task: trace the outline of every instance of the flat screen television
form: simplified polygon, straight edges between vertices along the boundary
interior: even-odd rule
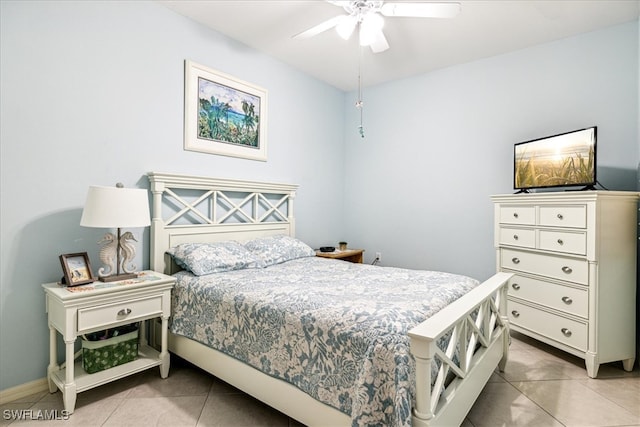
[[[597,126],[514,144],[514,189],[526,192],[531,189],[536,189],[556,187],[573,187],[580,186],[586,189],[594,189],[596,182],[596,154]]]

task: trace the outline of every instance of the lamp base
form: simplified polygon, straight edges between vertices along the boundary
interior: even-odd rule
[[[111,282],[125,280],[136,278],[139,276],[135,273],[127,273],[125,274],[120,274],[103,277],[100,277],[99,280],[103,282]]]

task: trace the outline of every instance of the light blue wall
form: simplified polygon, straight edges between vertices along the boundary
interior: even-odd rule
[[[297,235],[315,247],[342,238],[343,92],[320,82],[277,61],[207,29],[153,2],[1,1],[1,183],[0,390],[46,376],[48,360],[48,332],[41,283],[58,280],[62,275],[58,254],[87,251],[96,269],[98,262],[96,242],[106,230],[81,228],[78,221],[89,185],[113,185],[120,180],[128,187],[148,187],[145,172],[160,171],[300,184],[296,202]],[[183,151],[183,60],[192,60],[268,89],[268,162],[261,162]],[[148,268],[148,229],[143,235],[144,262],[141,255],[138,264]]]
[[[611,189],[635,189],[635,178],[628,182],[629,171],[638,166],[638,22],[414,77],[365,90],[366,140],[358,138],[354,94],[345,94],[150,2],[0,2],[1,123],[0,390],[45,376],[48,340],[41,283],[58,279],[61,275],[58,254],[86,250],[97,264],[97,241],[104,230],[83,229],[78,225],[88,185],[122,182],[127,186],[148,187],[144,173],[153,170],[300,184],[296,206],[298,236],[315,246],[345,238],[353,246],[365,247],[369,262],[376,251],[383,252],[383,264],[456,271],[484,278],[492,273],[494,264],[491,194],[511,191],[512,146],[514,142],[594,124],[599,125],[601,181]],[[269,89],[269,161],[265,163],[182,151],[183,60],[193,60]],[[144,266],[148,266],[148,233],[143,232]]]
[[[365,139],[359,138],[356,128],[359,118],[353,104],[356,94],[350,93],[345,102],[347,116],[345,126],[346,161],[345,186],[346,238],[367,249],[367,259],[371,260],[375,252],[382,252],[382,264],[459,272],[483,279],[495,272],[495,255],[493,247],[493,209],[489,195],[512,192],[513,143],[595,125],[598,129],[598,180],[611,190],[635,190],[638,159],[638,21],[607,29],[441,70],[364,90]]]

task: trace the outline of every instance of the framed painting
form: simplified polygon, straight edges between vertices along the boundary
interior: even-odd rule
[[[91,268],[89,258],[87,252],[82,253],[64,254],[59,256],[64,276],[66,286],[75,286],[93,282],[95,281]]]
[[[267,91],[264,89],[231,76],[190,61],[185,60],[185,101],[184,146],[185,150],[263,161],[267,161]]]

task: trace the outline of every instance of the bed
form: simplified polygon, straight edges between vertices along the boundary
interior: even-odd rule
[[[508,357],[509,329],[506,314],[506,287],[510,274],[498,273],[480,284],[466,277],[444,273],[379,267],[313,257],[313,252],[295,237],[294,201],[297,189],[295,185],[245,181],[152,172],[148,174],[152,194],[151,269],[176,275],[169,343],[170,351],[304,424],[309,425],[411,425],[415,426],[460,425],[494,370],[503,370]],[[176,254],[176,249],[231,245],[251,248],[263,265],[253,265],[250,259],[240,268],[209,275],[212,270],[198,271]],[[265,256],[264,243],[287,242],[287,249],[295,247],[284,260]],[[445,283],[444,294],[427,303],[421,291],[435,282]],[[375,329],[385,335],[373,344],[365,342]],[[340,306],[331,299],[351,302]],[[359,319],[354,325],[341,318]],[[247,322],[250,317],[259,321],[253,326]],[[388,305],[396,299],[399,306]],[[309,323],[317,319],[326,323]]]

